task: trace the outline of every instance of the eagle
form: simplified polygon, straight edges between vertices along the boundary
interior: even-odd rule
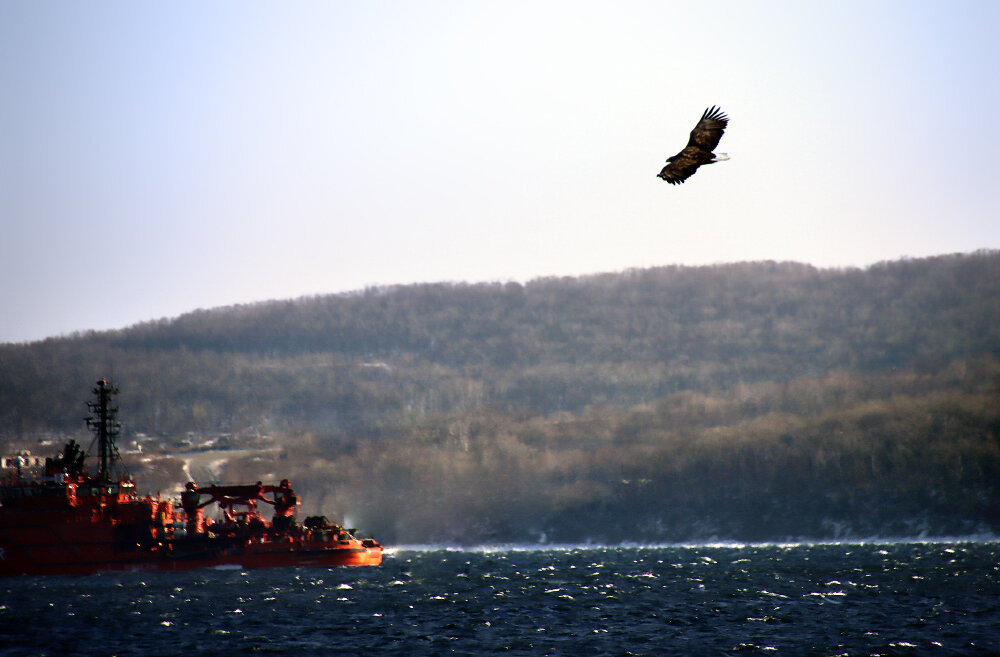
[[[680,184],[693,175],[700,166],[730,159],[726,153],[716,154],[712,152],[718,145],[729,120],[719,107],[713,106],[705,110],[695,128],[691,131],[689,142],[683,150],[667,159],[667,164],[657,176],[671,184]]]

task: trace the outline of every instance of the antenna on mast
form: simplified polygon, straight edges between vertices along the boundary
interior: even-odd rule
[[[119,408],[111,405],[113,397],[118,393],[118,389],[108,383],[103,377],[97,384],[93,391],[97,398],[96,402],[88,402],[88,407],[94,415],[85,419],[88,427],[96,434],[95,440],[98,444],[99,468],[97,478],[100,482],[108,483],[112,482],[111,467],[115,460],[121,463],[121,458],[116,446],[115,438],[120,432],[121,424],[116,419]]]

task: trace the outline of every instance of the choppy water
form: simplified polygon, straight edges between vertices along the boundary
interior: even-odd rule
[[[106,574],[84,577],[0,579],[0,655],[331,655],[362,650],[371,655],[716,655],[741,654],[794,655],[970,655],[1000,653],[1000,542],[938,542],[807,545],[630,547],[541,549],[391,550],[380,568],[199,571],[180,574]]]

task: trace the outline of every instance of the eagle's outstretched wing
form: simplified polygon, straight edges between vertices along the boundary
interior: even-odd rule
[[[682,151],[667,160],[667,164],[658,175],[664,180],[671,184],[681,184],[694,173],[701,165],[710,163],[715,161],[715,155],[711,152],[719,143],[729,120],[719,107],[713,106],[706,110],[696,126],[691,132],[688,144]]]
[[[695,148],[688,147],[669,160],[667,165],[662,169],[658,176],[670,184],[679,184],[683,182],[696,172],[703,162],[700,151]]]
[[[713,106],[704,112],[702,117],[691,133],[687,148],[694,147],[710,152],[718,146],[729,119],[720,108]]]

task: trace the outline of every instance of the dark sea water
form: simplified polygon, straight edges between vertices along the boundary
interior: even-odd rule
[[[379,568],[333,569],[208,570],[177,574],[118,573],[81,577],[0,579],[0,655],[227,655],[434,655],[971,655],[1000,653],[1000,542],[932,542],[517,549],[393,549]]]

